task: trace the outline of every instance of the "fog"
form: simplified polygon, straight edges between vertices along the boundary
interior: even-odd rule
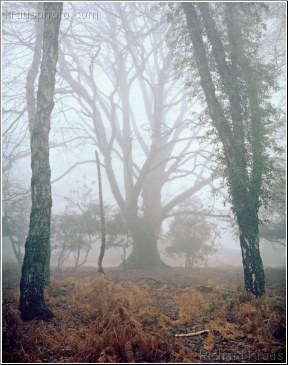
[[[171,363],[283,363],[286,357],[286,148],[286,2],[201,1],[197,2],[1,2],[2,16],[2,207],[1,244],[2,334],[1,363]]]
[[[165,6],[151,3],[68,3],[64,4],[59,37],[59,51],[50,136],[50,159],[52,190],[51,267],[77,265],[77,258],[87,266],[97,266],[100,244],[98,181],[95,157],[95,149],[100,155],[107,235],[107,246],[103,263],[104,267],[118,266],[126,260],[133,267],[151,266],[160,267],[163,262],[173,267],[242,265],[238,228],[234,216],[221,153],[221,146],[212,128],[197,74],[192,70],[190,77],[189,68],[180,57],[183,42],[177,36],[165,16]],[[41,58],[41,43],[37,40],[43,29],[43,19],[36,3],[4,3],[2,11],[3,36],[2,125],[2,164],[3,168],[2,189],[2,220],[3,224],[2,263],[18,261],[21,265],[29,224],[31,166],[29,123],[36,100]],[[277,66],[277,81],[281,87],[273,94],[272,101],[280,116],[285,109],[283,72],[285,68],[285,37],[282,31],[281,9],[271,4],[265,20],[267,29],[262,38],[258,53]],[[260,208],[260,221],[276,228],[270,236],[263,233],[260,244],[264,266],[284,266],[286,261],[285,234],[284,234],[285,199],[267,208]],[[283,129],[281,125],[275,132],[275,142],[279,148],[286,146]],[[61,252],[68,256],[59,264]],[[187,239],[191,248],[181,244]],[[190,47],[188,55],[194,54]],[[193,265],[189,260],[195,256]],[[285,189],[283,183],[278,189]]]

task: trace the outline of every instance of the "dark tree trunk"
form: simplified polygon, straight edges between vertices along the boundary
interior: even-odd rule
[[[259,230],[258,219],[259,199],[261,187],[263,168],[262,170],[263,148],[261,137],[262,129],[259,110],[259,102],[256,89],[251,85],[255,80],[244,50],[238,45],[241,51],[238,56],[236,49],[235,39],[241,38],[241,30],[235,27],[236,19],[231,17],[227,21],[229,40],[233,39],[231,59],[233,68],[229,68],[226,62],[225,50],[214,22],[209,12],[209,3],[182,3],[183,9],[186,16],[189,33],[193,46],[195,59],[210,115],[223,146],[229,181],[229,188],[232,199],[233,208],[237,218],[240,234],[240,242],[242,253],[245,287],[247,292],[251,293],[257,297],[265,294],[265,277],[259,247]],[[252,138],[251,145],[253,162],[251,178],[247,172],[247,156],[244,136],[245,134],[239,95],[239,83],[235,81],[236,75],[232,73],[237,69],[242,70],[246,82],[251,109],[252,126],[250,130]],[[197,7],[199,8],[209,41],[212,46],[212,52],[224,90],[230,101],[230,119],[232,123],[232,129],[216,94],[216,87],[211,74],[199,16],[197,12]]]
[[[44,3],[44,10],[47,15],[44,25],[43,42],[43,54],[42,58],[37,97],[37,107],[36,114],[31,133],[31,160],[32,176],[31,183],[32,205],[30,217],[29,233],[25,245],[25,253],[20,284],[20,299],[19,308],[23,319],[26,320],[38,319],[47,320],[53,316],[52,312],[48,308],[44,300],[44,289],[47,271],[47,262],[49,257],[50,247],[50,236],[51,208],[52,204],[50,176],[51,176],[49,160],[49,142],[50,120],[52,111],[54,104],[53,100],[55,81],[56,67],[58,56],[58,38],[62,7],[62,3]]]
[[[242,255],[242,259],[244,272],[244,279],[245,287],[246,291],[256,296],[257,297],[262,296],[265,292],[265,275],[262,261],[260,251],[259,243],[259,239],[258,220],[256,216],[253,217],[245,211],[238,215],[238,221],[240,237],[240,243]]]

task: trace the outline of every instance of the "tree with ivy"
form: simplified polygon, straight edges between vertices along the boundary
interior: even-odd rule
[[[207,107],[207,116],[220,146],[220,165],[224,167],[224,176],[226,176],[233,209],[239,228],[246,291],[258,297],[265,293],[265,276],[259,248],[259,208],[269,200],[269,182],[273,177],[270,155],[271,151],[271,127],[275,121],[276,114],[271,99],[271,93],[275,87],[275,74],[270,64],[266,63],[259,56],[259,49],[264,28],[262,18],[266,6],[260,3],[200,3],[185,3],[170,5],[169,13],[172,24],[182,32],[181,48],[182,56],[182,68],[186,68],[193,85],[198,88]],[[179,20],[177,25],[171,13]]]

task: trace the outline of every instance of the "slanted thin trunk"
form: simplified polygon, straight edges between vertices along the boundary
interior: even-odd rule
[[[105,251],[106,237],[105,222],[104,207],[103,200],[102,187],[101,174],[99,157],[97,151],[95,151],[97,167],[98,180],[99,192],[100,215],[101,229],[101,244],[99,257],[98,262],[98,272],[100,273],[104,273],[102,262],[104,257]]]
[[[65,245],[62,249],[59,255],[57,265],[57,270],[59,273],[62,272],[63,268],[63,265],[66,260],[68,260],[71,254],[71,250],[67,250]]]
[[[53,316],[44,299],[45,274],[47,273],[47,262],[49,257],[50,243],[50,234],[51,212],[52,203],[50,178],[51,174],[49,160],[49,137],[51,113],[54,106],[53,100],[55,81],[56,67],[58,56],[58,38],[62,7],[62,3],[44,3],[45,14],[47,14],[44,25],[43,42],[43,54],[42,58],[37,97],[37,105],[36,114],[32,129],[31,138],[31,160],[32,176],[31,183],[32,205],[31,209],[29,231],[25,246],[25,253],[20,284],[20,299],[19,308],[23,319],[26,320],[38,319],[47,320]]]
[[[11,242],[13,250],[14,253],[18,264],[19,268],[21,268],[23,261],[23,256],[21,251],[21,247],[19,242],[20,241],[16,242],[11,234],[9,234],[9,238]]]
[[[77,251],[76,259],[75,260],[75,264],[72,270],[73,271],[75,271],[85,264],[88,258],[89,253],[92,247],[92,241],[90,237],[89,236],[90,243],[87,249],[86,250],[85,255],[81,262],[80,263],[81,250],[80,246],[78,246]]]

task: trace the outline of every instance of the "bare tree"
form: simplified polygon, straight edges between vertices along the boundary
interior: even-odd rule
[[[102,23],[86,23],[84,35],[78,22],[70,24],[70,29],[73,33],[73,38],[66,34],[63,36],[59,61],[59,73],[65,82],[63,85],[73,91],[74,108],[78,120],[71,128],[76,134],[84,136],[85,144],[96,145],[103,157],[103,163],[112,194],[125,217],[133,239],[133,252],[126,262],[127,266],[159,266],[164,265],[160,258],[157,247],[157,242],[163,219],[181,202],[212,182],[211,173],[207,173],[211,157],[211,149],[209,141],[200,143],[199,138],[205,133],[200,125],[196,126],[193,119],[189,118],[186,97],[182,82],[176,82],[169,51],[165,44],[161,22],[151,15],[149,5],[113,4],[101,4]],[[189,178],[189,182],[172,197],[164,199],[169,193],[169,188],[185,178]],[[187,125],[191,126],[188,134]],[[194,165],[188,167],[192,160]],[[195,119],[199,118],[196,112]]]

